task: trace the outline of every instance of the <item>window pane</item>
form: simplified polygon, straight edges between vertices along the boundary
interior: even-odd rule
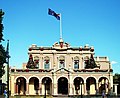
[[[75,64],[74,67],[76,69],[78,69],[79,68],[78,64]]]
[[[79,69],[79,62],[80,61],[76,60],[74,62],[74,69]]]
[[[59,63],[59,68],[64,68],[65,67],[64,60],[60,60]]]
[[[49,63],[45,63],[44,66],[45,69],[49,69]]]

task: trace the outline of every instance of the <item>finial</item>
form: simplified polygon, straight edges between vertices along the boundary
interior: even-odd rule
[[[60,38],[60,43],[59,41],[60,45],[61,49],[63,46],[63,42],[64,42],[62,38]]]
[[[64,42],[62,38],[60,38],[60,44],[62,42],[63,43]]]

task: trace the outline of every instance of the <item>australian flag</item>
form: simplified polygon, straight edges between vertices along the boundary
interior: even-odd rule
[[[57,20],[60,20],[60,14],[55,13],[53,10],[49,9],[48,10],[48,14],[53,16],[57,18]]]

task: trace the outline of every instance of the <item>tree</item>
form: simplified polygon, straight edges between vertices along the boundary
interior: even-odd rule
[[[4,68],[3,64],[4,65],[5,62],[6,64],[6,53],[4,47],[1,45],[3,44],[0,44],[0,75],[0,79],[2,77],[5,72]],[[2,23],[3,17],[1,17],[5,14],[4,13],[1,8],[0,11],[0,43],[2,42],[1,41],[4,41],[2,31],[3,33],[3,28],[4,28]]]
[[[113,77],[113,83],[118,84],[120,84],[120,74],[116,73]]]
[[[2,9],[0,9],[0,42],[5,39],[3,39],[3,34],[2,33],[4,28],[2,23],[3,17],[2,16],[4,15],[4,11],[3,13]]]
[[[120,74],[116,73],[113,77],[113,83],[116,84],[117,84],[117,94],[120,94]]]

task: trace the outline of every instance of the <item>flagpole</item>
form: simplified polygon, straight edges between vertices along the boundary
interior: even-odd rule
[[[62,17],[60,12],[60,39],[62,39]]]

